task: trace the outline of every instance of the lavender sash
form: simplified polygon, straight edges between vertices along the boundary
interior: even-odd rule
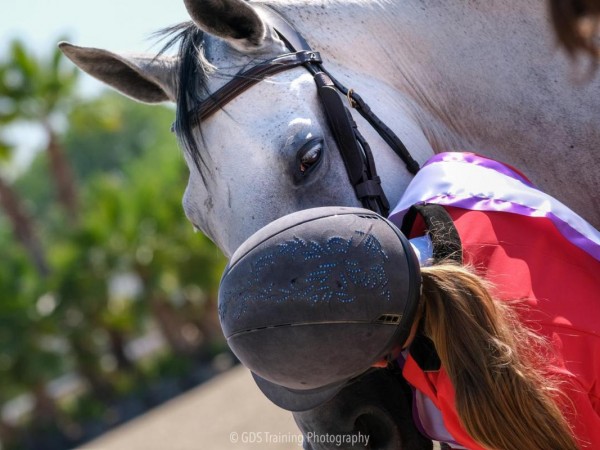
[[[435,156],[426,163],[411,182],[398,204],[389,215],[390,220],[400,225],[405,213],[413,204],[424,203],[432,203],[474,210],[507,212],[532,217],[545,217],[552,221],[562,235],[569,241],[600,261],[600,232],[562,203],[534,187],[524,176],[502,163],[470,153],[443,153]]]

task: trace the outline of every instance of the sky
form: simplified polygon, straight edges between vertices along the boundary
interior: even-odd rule
[[[104,48],[114,51],[124,51],[143,52],[152,50],[150,34],[158,29],[184,21],[189,20],[182,0],[103,0],[98,2],[81,0],[0,0],[0,58],[5,54],[8,42],[13,38],[18,37],[22,39],[40,55],[48,54],[55,44],[64,37],[73,44]],[[99,83],[91,80],[87,77],[81,77],[84,93],[97,92],[102,87]]]
[[[66,40],[77,45],[96,47],[118,52],[151,52],[156,49],[150,36],[154,31],[189,19],[182,0],[104,0],[97,2],[86,0],[0,0],[0,59],[4,57],[10,41],[15,38],[20,38],[40,56],[47,56],[60,40]],[[18,149],[14,163],[9,169],[15,175],[28,164],[44,137],[29,126],[7,130],[8,139],[17,144]],[[87,97],[96,95],[105,87],[88,75],[81,75],[79,85],[81,94]]]

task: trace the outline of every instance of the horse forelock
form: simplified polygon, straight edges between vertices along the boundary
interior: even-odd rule
[[[189,21],[159,30],[154,34],[158,39],[167,41],[157,54],[157,58],[176,46],[179,60],[176,77],[176,117],[174,128],[183,149],[190,156],[199,172],[205,185],[210,169],[203,153],[198,146],[197,137],[204,143],[199,116],[195,112],[199,104],[212,94],[209,89],[209,76],[215,73],[215,68],[209,60],[211,47],[207,40],[208,34]],[[234,78],[243,75],[244,71],[252,64],[266,62],[273,58],[262,55],[245,55],[248,59],[242,64],[238,66],[233,65],[218,75],[222,78]]]
[[[178,45],[178,56],[179,62],[176,77],[177,88],[176,93],[176,117],[174,128],[183,149],[192,159],[204,181],[204,172],[201,167],[208,167],[199,149],[194,136],[194,130],[198,129],[202,138],[199,118],[193,112],[198,104],[209,95],[208,84],[208,77],[213,68],[204,55],[205,33],[192,22],[188,21],[158,31],[155,35],[162,40],[168,40],[158,53],[157,57]]]

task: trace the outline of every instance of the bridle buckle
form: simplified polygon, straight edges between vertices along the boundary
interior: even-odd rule
[[[347,91],[346,95],[349,104],[352,109],[356,108],[358,104],[357,103],[353,98],[352,95],[354,94],[354,90],[351,88]]]

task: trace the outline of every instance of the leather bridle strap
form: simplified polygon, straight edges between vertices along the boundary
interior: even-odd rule
[[[370,148],[358,130],[357,126],[348,110],[344,105],[337,91],[333,82],[325,72],[318,72],[314,76],[320,98],[327,116],[328,122],[340,151],[351,183],[358,198],[364,207],[385,216],[389,213],[389,203],[382,188],[380,179],[377,175],[374,161]]]
[[[328,71],[321,67],[324,72],[329,75],[336,88],[350,100],[351,106],[359,112],[370,124],[378,133],[380,136],[388,145],[401,159],[410,173],[414,175],[419,171],[420,167],[419,163],[414,159],[406,147],[394,132],[381,121],[377,115],[373,113],[371,109],[357,93],[353,90],[349,90],[333,77],[332,77]]]
[[[311,50],[304,50],[296,52],[285,54],[268,61],[256,65],[240,74],[237,74],[234,78],[201,102],[199,106],[193,110],[192,114],[197,116],[200,121],[204,120],[219,110],[225,105],[252,86],[269,76],[288,70],[295,67],[312,63],[321,63],[322,61],[319,53]]]

